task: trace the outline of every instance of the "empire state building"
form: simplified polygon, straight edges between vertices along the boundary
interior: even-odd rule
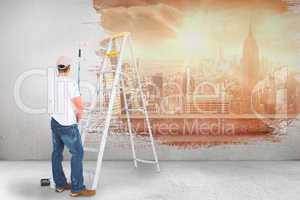
[[[242,81],[241,79],[243,89],[243,93],[242,94],[244,98],[249,98],[251,95],[251,93],[256,84],[260,79],[259,52],[258,46],[254,37],[252,30],[252,26],[250,24],[248,35],[244,42],[243,51],[243,55],[241,61],[241,75]]]

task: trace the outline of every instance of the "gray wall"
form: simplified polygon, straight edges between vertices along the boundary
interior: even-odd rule
[[[21,111],[17,106],[14,100],[14,84],[18,77],[24,72],[34,69],[45,70],[54,64],[58,56],[63,55],[67,55],[76,58],[78,45],[82,41],[88,41],[93,40],[95,43],[101,35],[100,27],[95,24],[89,25],[82,24],[83,22],[92,21],[99,21],[99,17],[96,13],[92,6],[92,2],[88,0],[27,0],[23,1],[13,0],[5,0],[0,2],[1,46],[1,77],[0,81],[1,85],[1,90],[4,94],[0,101],[2,110],[1,115],[0,152],[0,159],[38,159],[49,158],[51,148],[51,144],[48,117],[47,113],[35,115],[28,114]],[[35,108],[47,108],[47,87],[46,76],[32,76],[24,81],[22,88],[21,95],[22,99],[26,105]]]
[[[56,58],[60,55],[69,55],[75,57],[78,43],[80,41],[89,41],[95,45],[103,33],[99,27],[94,25],[84,25],[80,22],[100,20],[92,7],[92,2],[88,0],[26,0],[22,1],[14,0],[1,0],[0,5],[0,21],[1,29],[0,40],[1,48],[0,71],[0,79],[2,96],[0,100],[1,109],[0,116],[0,159],[13,160],[29,160],[50,159],[51,141],[48,117],[46,113],[42,114],[31,114],[25,113],[18,108],[14,100],[14,84],[19,75],[25,71],[33,69],[45,69],[55,63]],[[300,124],[296,122],[287,130],[288,134],[279,143],[263,142],[244,145],[235,145],[221,146],[191,150],[177,149],[165,146],[158,146],[160,159],[185,160],[240,160],[284,160],[300,158],[300,138],[299,134]],[[27,105],[38,108],[46,107],[47,99],[47,89],[46,78],[41,76],[35,76],[24,81],[21,94],[22,98]],[[130,154],[127,137],[121,140],[117,138],[111,138],[106,149],[106,159],[130,159]],[[141,155],[147,157],[146,148],[140,146]]]

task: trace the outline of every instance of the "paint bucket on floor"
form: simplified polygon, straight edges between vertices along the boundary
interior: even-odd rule
[[[42,187],[49,186],[50,186],[50,178],[43,178],[40,180],[40,184]]]

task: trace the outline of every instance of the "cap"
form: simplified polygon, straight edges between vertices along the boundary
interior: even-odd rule
[[[64,56],[60,56],[57,60],[56,64],[59,68],[63,69],[71,65],[72,61],[71,62],[71,58]]]

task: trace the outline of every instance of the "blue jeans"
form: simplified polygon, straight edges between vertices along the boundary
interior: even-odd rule
[[[82,163],[83,159],[83,148],[80,135],[77,124],[69,126],[63,126],[59,124],[56,120],[52,118],[51,120],[52,138],[53,147],[52,158],[52,171],[53,177],[56,187],[64,187],[67,183],[67,181],[62,167],[63,155],[64,146],[66,145],[72,155],[71,160],[71,192],[78,192],[85,189],[83,177],[83,167]]]

